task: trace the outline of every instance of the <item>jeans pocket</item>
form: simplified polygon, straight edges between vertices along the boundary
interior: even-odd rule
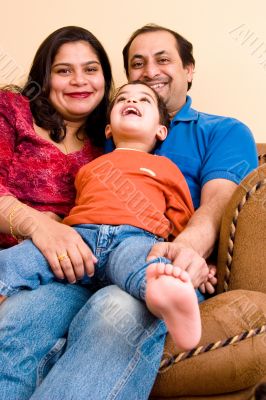
[[[60,338],[44,357],[41,360],[38,367],[37,372],[37,386],[39,386],[52,368],[64,352],[66,345],[66,338]]]

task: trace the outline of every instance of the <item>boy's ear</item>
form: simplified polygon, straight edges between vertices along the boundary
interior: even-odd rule
[[[110,124],[107,124],[105,129],[105,133],[106,139],[108,139],[112,137],[112,133],[111,126]]]
[[[166,126],[162,125],[159,125],[157,132],[156,137],[158,140],[163,141],[166,139],[168,130],[167,130]]]

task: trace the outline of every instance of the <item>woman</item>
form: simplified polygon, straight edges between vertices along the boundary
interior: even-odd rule
[[[71,227],[60,224],[57,220],[68,212],[74,200],[73,179],[78,167],[100,154],[105,120],[105,113],[112,81],[108,59],[100,43],[88,32],[81,28],[65,27],[51,34],[40,47],[35,57],[28,82],[22,92],[26,97],[8,92],[1,93],[1,111],[0,120],[1,140],[7,140],[1,147],[1,183],[0,214],[1,246],[5,247],[14,243],[16,237],[30,237],[47,259],[57,278],[66,278],[73,283],[83,275],[94,261],[88,257],[86,245]],[[85,287],[54,282],[34,291],[25,291],[6,300],[0,308],[0,375],[1,399],[15,400],[32,399],[105,399],[109,398],[146,399],[156,376],[164,344],[165,326],[150,314],[142,303],[112,285],[93,294]]]
[[[65,216],[73,204],[75,195],[73,179],[80,166],[101,154],[104,137],[105,115],[112,82],[110,65],[106,53],[95,37],[82,28],[62,28],[50,35],[40,47],[33,62],[28,81],[22,92],[23,96],[6,91],[1,92],[0,103],[2,117],[0,122],[1,136],[0,173],[1,177],[0,184],[1,231],[0,246],[5,247],[14,243],[17,235],[30,237],[47,259],[56,276],[73,282],[87,270],[91,262],[87,247],[79,236],[54,220]],[[71,268],[76,265],[77,277]],[[13,239],[6,235],[11,232]]]

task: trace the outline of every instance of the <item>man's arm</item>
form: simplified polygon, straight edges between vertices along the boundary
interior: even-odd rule
[[[206,259],[212,252],[219,233],[222,215],[227,204],[237,186],[234,182],[224,179],[215,179],[210,181],[209,181],[203,186],[201,194],[201,200],[200,207],[195,212],[189,221],[186,227],[177,237],[174,241],[174,243],[186,243],[198,253],[198,254]]]
[[[156,244],[151,251],[148,258],[162,256],[169,258],[173,264],[179,266],[188,272],[192,280],[194,287],[198,287],[201,283],[207,280],[209,270],[205,260],[212,252],[219,233],[222,215],[227,204],[237,186],[234,182],[224,179],[215,179],[208,182],[203,186],[201,194],[201,201],[200,206],[193,215],[189,221],[186,227],[176,238],[173,242],[166,242]]]

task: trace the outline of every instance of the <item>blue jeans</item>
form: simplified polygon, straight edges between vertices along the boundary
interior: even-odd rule
[[[127,225],[114,226],[108,225],[91,225],[80,225],[75,227],[76,230],[90,248],[98,260],[95,269],[95,273],[93,278],[85,277],[80,283],[92,284],[92,288],[98,286],[103,287],[113,283],[137,298],[145,300],[145,272],[147,267],[146,258],[154,244],[160,239],[156,236],[142,229]],[[0,295],[10,296],[22,289],[36,289],[42,284],[48,284],[56,279],[50,268],[48,262],[31,240],[27,240],[18,245],[0,252]],[[154,261],[161,261],[168,262],[168,260],[163,258],[159,258]]]
[[[158,371],[163,351],[166,333],[166,328],[163,322],[154,317],[147,309],[144,303],[134,298],[115,286],[108,286],[93,294],[93,285],[89,286],[91,290],[81,286],[54,282],[39,286],[37,290],[21,291],[5,301],[0,308],[0,378],[1,400],[83,400],[126,400],[147,400]],[[139,275],[134,272],[127,284],[130,290],[142,286],[134,284],[144,272],[142,267]],[[127,256],[126,260],[134,256],[125,245],[124,251]],[[122,282],[127,281],[124,277],[125,268],[122,264]],[[112,278],[105,272],[99,279]],[[26,252],[27,262],[33,262]]]
[[[147,400],[156,377],[163,352],[166,330],[164,323],[156,318],[148,311],[143,302],[134,298],[115,286],[109,286],[92,295],[86,288],[76,285],[64,285],[53,281],[53,283],[41,286],[35,291],[22,291],[6,300],[0,308],[0,378],[1,400],[91,400]]]

